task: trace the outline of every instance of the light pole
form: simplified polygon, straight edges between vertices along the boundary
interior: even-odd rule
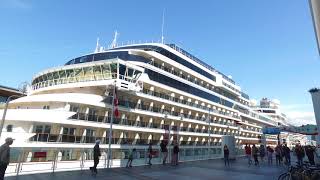
[[[0,126],[0,136],[1,138],[2,131],[4,124],[7,111],[9,103],[10,102],[12,98],[17,97],[21,97],[21,95],[12,95],[7,98],[7,99],[3,113],[2,120]]]
[[[208,142],[208,146],[210,146],[211,138],[210,140],[211,132],[211,124],[210,111],[211,110],[209,107],[208,114],[208,125],[209,123],[208,134],[209,137]]]
[[[107,168],[111,168],[110,165],[111,167],[110,163],[110,160],[112,156],[111,144],[112,142],[112,128],[114,117],[114,107],[115,93],[116,85],[116,81],[113,83],[115,83],[113,88],[112,101],[112,107],[111,118],[110,122],[109,137],[108,153]]]

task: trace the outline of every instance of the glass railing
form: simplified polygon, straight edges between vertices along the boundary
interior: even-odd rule
[[[164,99],[172,101],[178,103],[186,105],[208,111],[209,114],[209,111],[215,113],[231,117],[235,118],[240,119],[240,117],[232,114],[231,113],[227,113],[222,111],[219,111],[215,109],[209,109],[208,107],[200,105],[201,104],[196,104],[192,102],[187,102],[189,101],[182,100],[178,98],[172,97],[168,95],[161,93],[157,93],[159,92],[152,91],[145,89],[143,89],[142,93],[149,95]]]
[[[162,124],[146,122],[147,121],[138,121],[130,119],[122,118],[114,118],[113,120],[113,124],[117,124],[125,126],[131,126],[143,128],[148,128],[165,129],[165,126]],[[90,115],[90,116],[84,113],[77,113],[70,118],[71,119],[83,120],[102,123],[110,123],[111,121],[111,117],[94,115]],[[138,109],[136,110],[141,110],[158,113],[165,113],[159,108],[150,108],[150,106],[144,105],[135,105],[137,104],[129,101],[119,100],[119,106],[123,106],[127,108]],[[199,129],[182,127],[173,126],[172,129],[174,131],[183,131],[188,132],[203,133],[208,134],[208,130],[206,128],[205,130],[198,128]],[[211,120],[212,125],[218,124],[237,127],[234,123],[225,122],[216,120],[216,121]],[[231,134],[229,133],[225,133],[217,131],[211,131],[211,134],[218,134],[222,135]],[[181,114],[177,112],[172,112],[171,115],[180,117]],[[108,98],[103,101],[106,103],[111,104],[111,98]],[[189,116],[190,119],[198,120],[192,116]],[[199,118],[197,119],[202,122],[204,122]]]
[[[35,83],[32,85],[32,89],[35,90],[41,88],[48,87],[56,85],[67,84],[71,83],[84,82],[95,81],[99,80],[103,80],[116,79],[117,77],[117,73],[112,73],[102,74],[98,73],[100,74],[89,75],[85,75],[77,77],[71,77],[59,78],[50,80],[40,81],[42,82]]]
[[[177,76],[186,80],[202,87],[219,94],[225,97],[240,103],[244,105],[248,106],[248,104],[241,102],[240,101],[238,98],[235,98],[222,93],[216,90],[216,88],[210,88],[210,86],[206,86],[205,83],[201,83],[194,78],[188,77],[173,70],[168,68],[169,67],[163,66],[155,62],[154,62],[150,65],[152,65],[167,72]],[[230,88],[234,89],[233,87]],[[235,90],[236,92],[236,89]]]
[[[15,147],[11,148],[10,161],[6,171],[6,176],[41,173],[47,173],[60,171],[83,170],[89,170],[89,167],[93,166],[93,144],[91,148],[75,148],[71,149],[65,148],[61,149],[57,149],[29,148],[25,148]],[[192,148],[188,147],[180,146],[179,159],[180,162],[188,161],[203,160],[222,158],[221,143],[212,144],[212,146],[193,146]],[[129,147],[118,149],[112,149],[111,167],[125,167],[130,153],[134,147],[127,146]],[[136,149],[135,158],[132,165],[135,166],[147,165],[148,159],[148,147],[135,146]],[[108,149],[100,147],[101,155],[100,162],[96,168],[107,168]],[[154,152],[152,160],[152,164],[161,164],[162,162],[163,156],[158,145],[152,148]],[[173,146],[168,146],[169,151],[167,161],[169,164],[172,159]],[[184,141],[181,143],[190,144],[190,143]],[[144,143],[143,141],[138,143]]]

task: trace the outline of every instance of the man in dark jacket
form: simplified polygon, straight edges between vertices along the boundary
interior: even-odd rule
[[[163,155],[163,165],[167,164],[166,163],[166,160],[168,155],[167,142],[168,141],[162,140],[160,145],[161,151]]]
[[[305,155],[304,151],[301,145],[299,144],[297,144],[295,150],[296,155],[298,160],[298,164],[301,165],[303,164],[303,159]]]
[[[286,145],[288,144],[284,144],[283,151],[284,149],[284,154],[286,162],[285,161],[286,165],[290,165],[291,163],[291,154],[290,156],[291,152],[290,148]]]
[[[0,180],[3,180],[4,178],[5,172],[9,163],[10,159],[10,146],[13,142],[13,139],[9,137],[10,138],[6,138],[5,142],[0,148]]]
[[[314,156],[315,149],[311,146],[310,145],[305,147],[306,154],[308,158],[309,162],[311,165],[315,165]]]
[[[97,174],[97,168],[96,168],[99,163],[99,157],[101,156],[100,147],[99,149],[100,140],[97,140],[93,150],[94,158],[94,166],[92,167],[90,167],[90,169],[92,172]]]

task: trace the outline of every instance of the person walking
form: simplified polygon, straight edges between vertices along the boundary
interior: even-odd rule
[[[259,166],[258,155],[258,151],[259,151],[257,147],[256,148],[255,144],[253,144],[252,149],[252,155],[254,159],[255,165],[255,166]]]
[[[152,165],[151,160],[152,160],[153,152],[152,148],[152,144],[150,141],[148,149],[148,156],[149,160],[148,164],[151,165]]]
[[[128,160],[126,166],[126,168],[130,167],[131,168],[132,167],[132,163],[135,155],[136,149],[134,148],[133,147],[132,151],[129,152],[129,155]]]
[[[261,162],[265,162],[264,161],[265,154],[266,154],[264,145],[260,145],[259,149],[260,159],[261,157]]]
[[[177,143],[175,143],[173,149],[172,166],[173,165],[178,165],[178,158],[179,152],[179,148]]]
[[[273,155],[274,151],[269,145],[267,148],[268,165],[272,165],[273,163]]]
[[[245,153],[248,160],[248,166],[249,166],[252,164],[251,155],[252,157],[251,153],[251,149],[250,145],[246,144],[245,149]]]
[[[306,154],[310,164],[313,165],[315,165],[314,156],[315,150],[312,146],[308,145],[307,147],[306,145],[305,151],[306,149]]]
[[[161,151],[163,156],[163,165],[167,164],[166,163],[167,157],[168,155],[167,142],[166,143],[163,139],[160,144]]]
[[[9,137],[5,139],[5,143],[0,147],[0,180],[4,180],[5,171],[6,171],[8,164],[9,166],[10,158],[10,145],[12,145],[14,139],[13,139]]]
[[[230,166],[229,159],[229,150],[227,145],[225,143],[223,151],[224,153],[224,158],[225,166],[229,166],[228,167]]]
[[[303,163],[303,159],[305,155],[304,151],[301,145],[299,144],[297,144],[295,149],[296,157],[297,155],[298,165],[302,165]]]
[[[285,143],[283,148],[285,160],[285,164],[289,166],[291,163],[291,151],[289,147],[288,148],[287,143],[286,145]]]
[[[281,165],[281,149],[280,145],[277,145],[275,149],[276,162],[276,166],[277,164],[278,166]]]
[[[90,167],[90,169],[92,172],[93,173],[97,174],[97,166],[99,163],[99,159],[101,155],[100,148],[99,149],[100,140],[96,140],[96,141],[95,145],[93,149],[94,159],[94,166],[92,167]]]

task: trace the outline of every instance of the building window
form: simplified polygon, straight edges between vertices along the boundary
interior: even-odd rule
[[[14,125],[7,125],[6,130],[7,128],[7,132],[12,132],[13,126]]]

